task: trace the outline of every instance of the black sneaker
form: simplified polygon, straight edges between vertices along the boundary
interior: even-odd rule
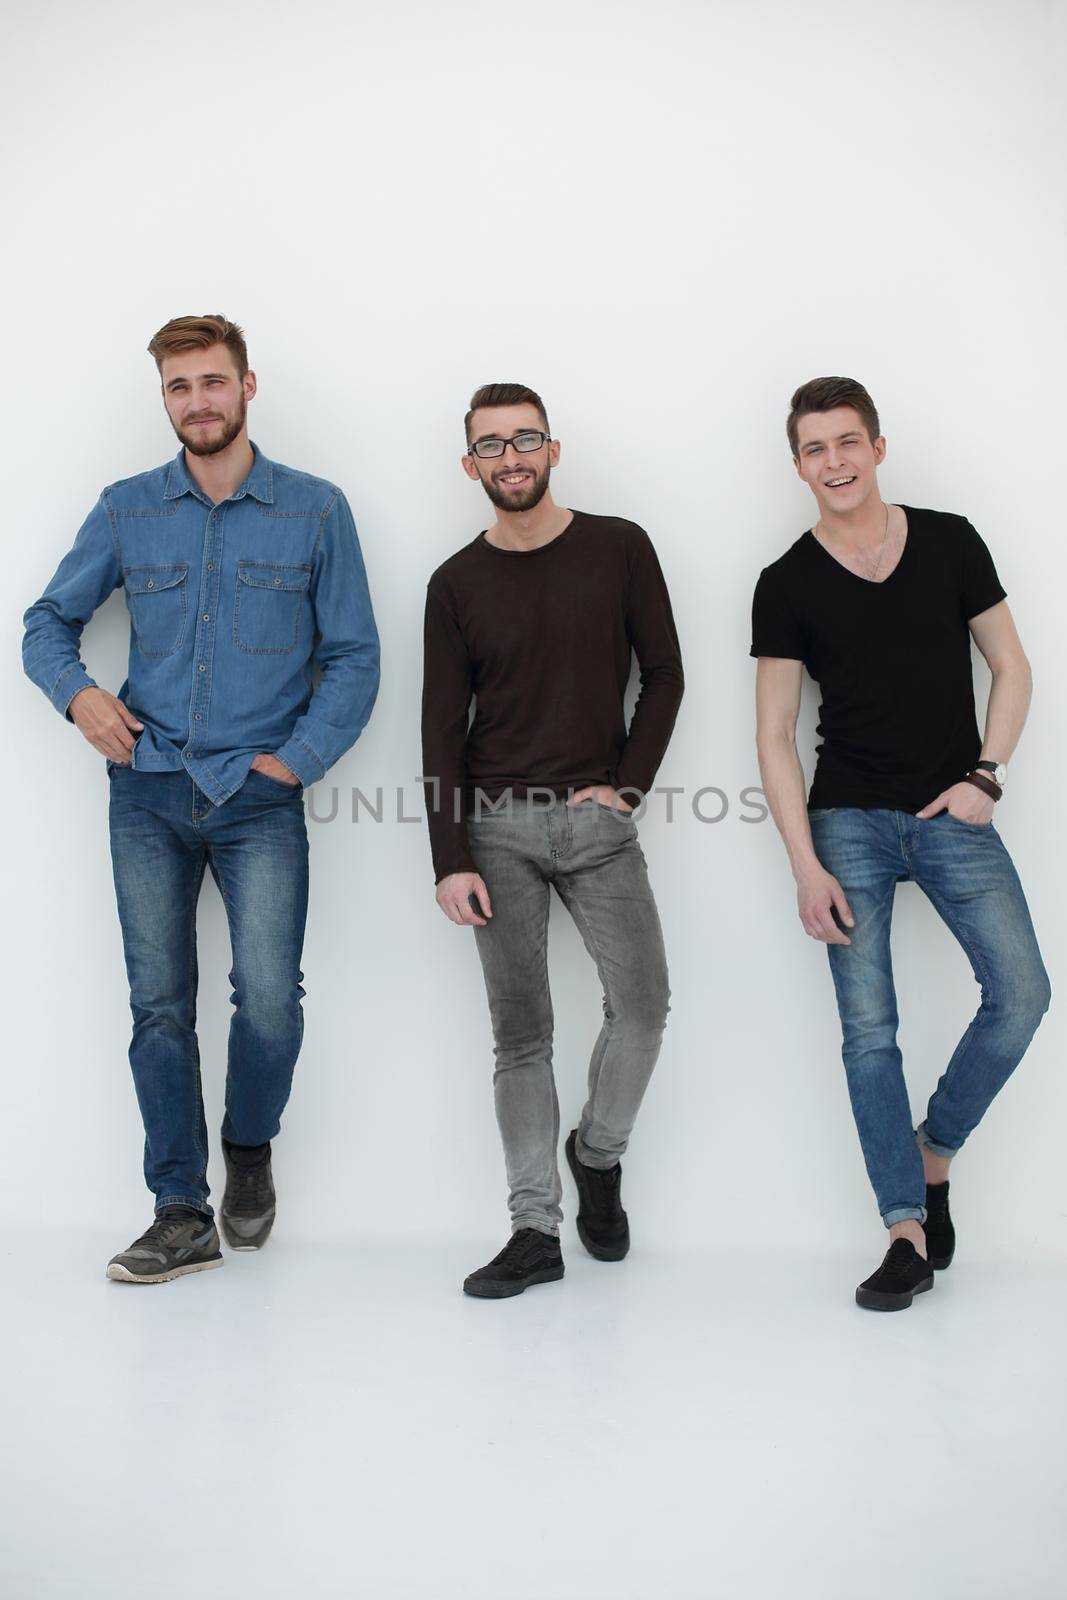
[[[927,1219],[924,1228],[930,1265],[937,1270],[945,1269],[952,1263],[955,1246],[955,1232],[949,1211],[949,1180],[936,1184],[926,1184]]]
[[[559,1238],[533,1229],[522,1229],[515,1232],[506,1247],[489,1263],[465,1278],[463,1289],[466,1294],[482,1298],[503,1298],[520,1294],[532,1285],[561,1279],[565,1274]]]
[[[223,1150],[227,1174],[225,1191],[220,1210],[220,1219],[224,1238],[231,1249],[242,1251],[259,1249],[266,1243],[275,1219],[276,1199],[271,1170],[271,1148],[269,1143],[252,1149],[230,1145],[223,1139]]]
[[[628,1217],[621,1204],[621,1164],[617,1163],[609,1169],[597,1169],[581,1164],[576,1153],[577,1130],[573,1130],[565,1143],[566,1157],[577,1186],[579,1206],[576,1222],[578,1234],[587,1251],[599,1261],[618,1261],[625,1257],[630,1247]]]
[[[162,1209],[146,1232],[126,1250],[113,1257],[107,1268],[107,1277],[113,1280],[134,1283],[163,1283],[186,1274],[220,1267],[223,1263],[218,1234],[212,1220],[189,1207],[173,1206]]]
[[[856,1303],[863,1308],[884,1311],[897,1311],[909,1307],[915,1294],[926,1292],[935,1285],[930,1263],[920,1255],[910,1240],[899,1238],[892,1243],[879,1269],[856,1289]]]

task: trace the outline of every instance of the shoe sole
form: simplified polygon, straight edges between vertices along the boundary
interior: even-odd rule
[[[885,1312],[892,1312],[906,1309],[910,1306],[915,1295],[927,1292],[934,1287],[934,1279],[932,1274],[916,1285],[912,1291],[901,1294],[890,1294],[883,1291],[867,1290],[859,1286],[856,1291],[856,1302],[861,1308]]]
[[[607,1262],[623,1260],[628,1253],[630,1246],[629,1238],[622,1246],[604,1246],[593,1241],[588,1234],[580,1212],[575,1222],[580,1241],[589,1254],[598,1260]],[[568,1140],[565,1150],[566,1158],[575,1182],[581,1205],[581,1188],[577,1169],[577,1159]]]
[[[557,1281],[563,1278],[565,1269],[563,1265],[558,1268],[547,1269],[531,1275],[521,1282],[516,1283],[490,1280],[466,1280],[463,1285],[463,1292],[471,1297],[495,1299],[513,1297],[523,1293],[528,1287],[547,1282]]]
[[[109,1280],[139,1284],[157,1284],[171,1281],[181,1276],[223,1266],[224,1262],[221,1252],[218,1256],[202,1261],[183,1264],[159,1274],[149,1275],[137,1275],[117,1263],[109,1263],[105,1274]]]
[[[936,1271],[944,1270],[948,1268],[954,1257],[954,1248],[945,1256],[941,1256],[929,1255],[929,1265]]]

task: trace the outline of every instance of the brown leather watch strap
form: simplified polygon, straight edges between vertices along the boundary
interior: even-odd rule
[[[1004,793],[1002,787],[982,772],[972,771],[966,775],[964,781],[968,782],[978,788],[995,801],[999,801]]]

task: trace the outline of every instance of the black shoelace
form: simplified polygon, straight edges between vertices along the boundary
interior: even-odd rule
[[[524,1267],[542,1253],[545,1247],[542,1241],[547,1236],[541,1235],[535,1230],[523,1230],[514,1234],[492,1264],[510,1267]]]
[[[186,1218],[158,1215],[150,1227],[136,1240],[131,1248],[135,1248],[143,1246],[168,1248],[176,1233],[180,1231],[190,1219]]]
[[[230,1181],[236,1192],[227,1210],[233,1212],[259,1213],[272,1203],[269,1182],[269,1161],[265,1158],[254,1165],[232,1165]]]
[[[891,1247],[880,1270],[883,1281],[887,1284],[905,1283],[914,1270],[915,1260],[918,1254],[908,1240],[897,1240]]]
[[[605,1220],[614,1221],[622,1217],[621,1198],[621,1165],[617,1164],[610,1169],[587,1169],[595,1174],[596,1203]]]

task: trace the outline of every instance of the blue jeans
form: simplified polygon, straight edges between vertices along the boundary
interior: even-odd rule
[[[993,824],[970,824],[945,812],[925,820],[901,811],[844,807],[809,811],[814,847],[821,864],[839,881],[855,917],[849,945],[827,946],[843,1030],[842,1052],[851,1101],[868,1173],[886,1226],[911,1218],[926,1221],[925,1182],[896,1037],[898,1018],[890,955],[890,927],[896,883],[912,880],[918,884],[965,951],[981,989],[981,1003],[930,1099],[918,1138],[933,1153],[948,1157],[958,1152],[1022,1057],[1050,1001],[1050,987],[1018,875]]]
[[[222,806],[214,806],[184,773],[148,772],[109,765],[111,851],[134,1023],[129,1055],[145,1132],[144,1175],[159,1208],[180,1202],[210,1214],[206,1173],[208,1152],[195,1021],[197,985],[196,906],[206,866],[210,868],[224,901],[231,941],[234,1014],[230,1026],[223,1137],[234,1144],[256,1146],[275,1137],[289,1093],[303,1029],[300,961],[308,895],[308,847],[301,789],[252,770],[243,786]]]

